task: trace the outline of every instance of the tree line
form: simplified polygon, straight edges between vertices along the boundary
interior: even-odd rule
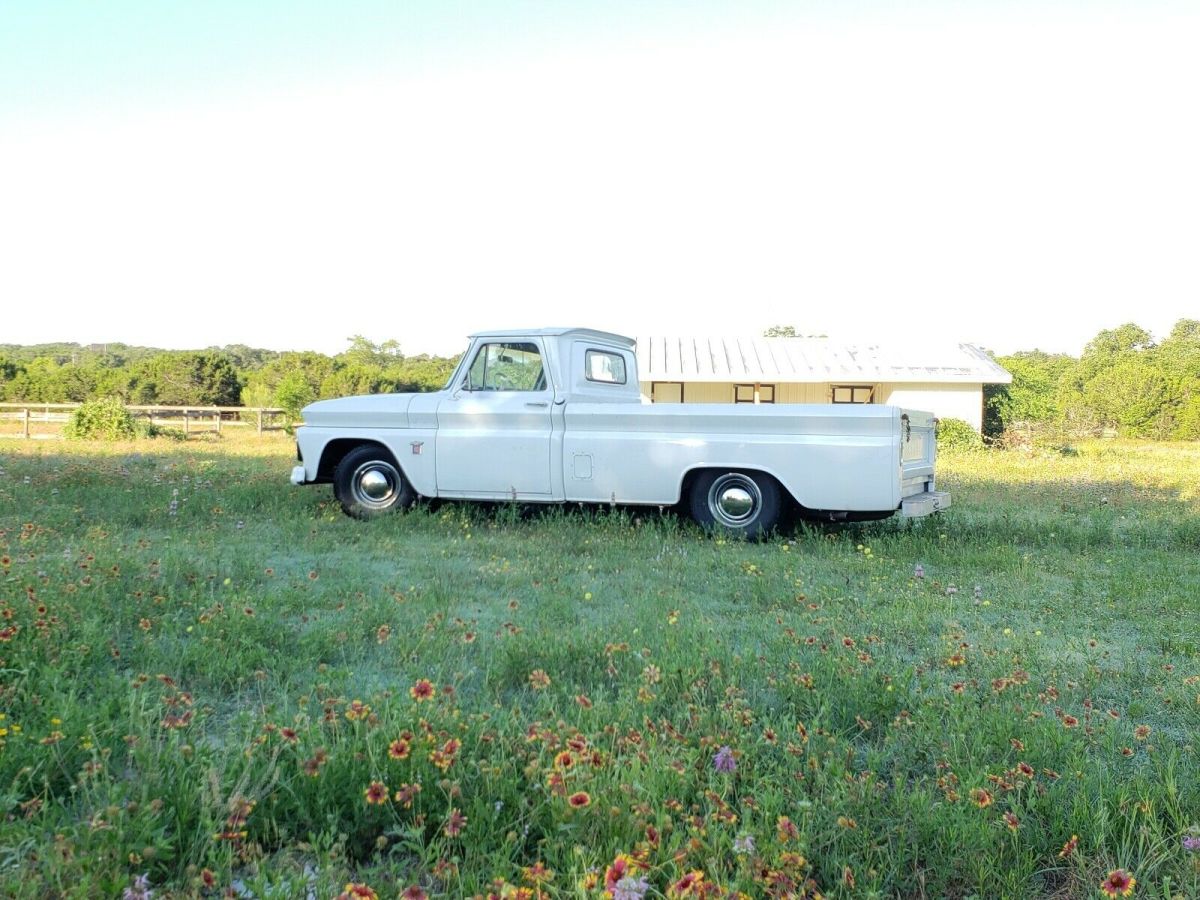
[[[131,405],[280,407],[294,414],[313,400],[354,394],[437,390],[445,384],[458,359],[426,355],[404,356],[396,340],[376,344],[356,335],[344,352],[331,356],[310,351],[279,352],[237,345],[193,351],[173,351],[116,344],[83,346],[75,344],[0,345],[0,400],[12,402],[67,403],[114,396]]]
[[[99,397],[116,397],[129,404],[247,406],[280,407],[293,414],[313,400],[354,394],[437,390],[448,380],[458,358],[402,354],[398,341],[374,343],[355,335],[344,352],[331,356],[313,352],[278,352],[238,345],[194,351],[171,351],[118,344],[82,346],[76,344],[0,345],[0,400],[22,402],[78,402]],[[1075,434],[1114,430],[1126,436],[1165,439],[1200,439],[1200,320],[1181,319],[1166,338],[1157,342],[1148,331],[1132,323],[1098,333],[1078,357],[1032,350],[996,358],[1014,377],[1011,385],[986,385],[984,435],[994,438],[1014,428],[1049,429]],[[792,326],[775,326],[775,334],[796,334]]]
[[[1148,331],[1133,323],[1102,331],[1087,344],[1080,358],[1031,350],[997,358],[997,362],[1014,375],[1012,384],[985,386],[985,436],[997,437],[1012,429],[1053,430],[1075,435],[1113,430],[1124,436],[1160,439],[1200,440],[1200,320],[1180,319],[1163,341],[1156,341]]]

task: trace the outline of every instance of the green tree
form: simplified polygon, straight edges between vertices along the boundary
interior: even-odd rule
[[[222,354],[208,351],[162,352],[139,365],[131,386],[135,401],[144,404],[233,406],[240,402],[241,384],[238,373],[231,360]]]
[[[1099,424],[1116,428],[1124,435],[1139,437],[1165,437],[1170,427],[1169,382],[1162,370],[1141,358],[1124,358],[1086,382],[1082,394],[1083,403],[1095,414]]]
[[[763,333],[763,337],[795,337],[799,336],[795,327],[791,325],[774,325],[767,328]]]

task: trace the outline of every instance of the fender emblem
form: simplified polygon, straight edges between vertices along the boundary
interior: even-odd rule
[[[423,442],[421,441],[415,441],[411,443],[412,455],[422,455]]]

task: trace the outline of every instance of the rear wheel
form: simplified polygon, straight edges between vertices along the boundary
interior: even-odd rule
[[[692,484],[689,500],[692,517],[701,525],[707,528],[727,531],[753,539],[761,538],[773,529],[779,520],[782,503],[781,490],[774,478],[764,473],[715,470],[701,473]]]
[[[359,519],[367,519],[410,506],[416,497],[414,490],[392,459],[391,455],[381,447],[367,445],[351,450],[341,461],[334,471],[334,492],[346,514]]]

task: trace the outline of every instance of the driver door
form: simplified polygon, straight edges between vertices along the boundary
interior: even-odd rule
[[[538,345],[530,341],[508,342],[498,340],[480,343],[462,381],[439,403],[436,442],[436,477],[439,496],[465,496],[489,498],[543,497],[551,494],[551,449],[553,393],[547,382],[543,356]]]

